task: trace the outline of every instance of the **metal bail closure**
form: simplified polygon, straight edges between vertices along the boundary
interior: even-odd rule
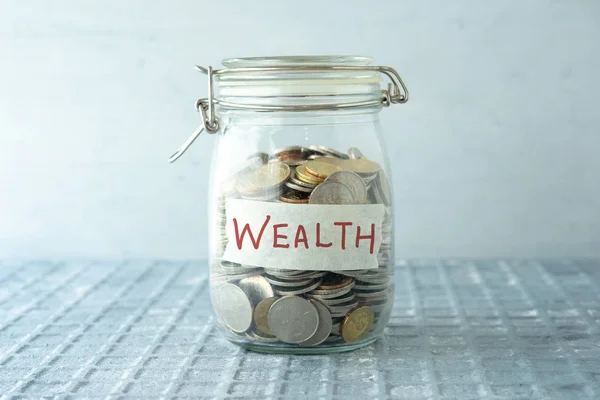
[[[207,69],[203,69],[208,75],[209,98],[198,99],[195,104],[196,110],[201,112],[202,118],[202,123],[186,141],[169,159],[169,163],[172,163],[181,157],[204,130],[211,134],[216,133],[219,129],[219,123],[215,116],[214,108],[213,75],[213,70],[211,66]]]

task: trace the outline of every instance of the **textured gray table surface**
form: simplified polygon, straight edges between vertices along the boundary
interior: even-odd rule
[[[600,260],[519,261],[410,261],[398,266],[395,307],[385,338],[366,348],[350,353],[319,356],[262,355],[245,351],[219,338],[209,310],[206,267],[202,262],[123,262],[119,263],[69,262],[0,262],[0,399],[53,397],[62,398],[316,398],[501,399],[600,398]]]

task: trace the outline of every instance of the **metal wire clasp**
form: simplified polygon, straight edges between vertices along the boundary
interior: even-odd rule
[[[202,118],[202,123],[186,141],[169,159],[169,163],[172,163],[182,156],[202,132],[205,131],[211,135],[219,131],[219,121],[215,118],[213,82],[213,70],[210,66],[206,71],[208,78],[209,98],[204,98],[198,99],[195,103],[196,112],[197,111],[201,112]]]
[[[208,98],[203,98],[196,101],[195,108],[202,113],[202,124],[188,139],[169,159],[170,163],[176,161],[191,145],[203,131],[213,134],[219,131],[219,122],[215,115],[215,106],[218,104],[232,108],[245,109],[264,112],[285,111],[289,112],[308,111],[331,111],[357,107],[388,106],[392,104],[407,103],[409,96],[408,88],[396,70],[390,67],[382,66],[348,66],[299,65],[264,67],[230,68],[215,70],[210,66],[206,68],[197,65],[195,68],[201,72],[206,74],[208,79]],[[268,72],[288,72],[291,71],[304,71],[308,72],[319,71],[369,71],[381,73],[389,78],[390,82],[386,89],[382,90],[381,99],[349,102],[342,102],[333,104],[329,102],[321,104],[317,103],[306,105],[290,105],[280,104],[276,105],[256,104],[241,104],[229,102],[214,98],[213,79],[214,75],[219,75],[241,73]]]

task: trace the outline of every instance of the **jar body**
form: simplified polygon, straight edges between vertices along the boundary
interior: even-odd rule
[[[393,206],[389,167],[378,119],[379,108],[330,112],[264,113],[220,110],[221,127],[213,155],[209,196],[210,260],[210,286],[214,315],[222,333],[229,341],[253,350],[269,352],[320,353],[351,350],[372,342],[381,336],[390,316],[394,295]]]

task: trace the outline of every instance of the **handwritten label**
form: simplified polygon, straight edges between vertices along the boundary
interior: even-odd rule
[[[384,206],[380,204],[356,205],[321,205],[276,203],[237,199],[227,199],[226,210],[228,243],[222,259],[229,261],[248,265],[279,269],[316,270],[325,270],[332,271],[341,270],[374,269],[378,267],[377,256],[382,239],[381,226],[384,214]]]

